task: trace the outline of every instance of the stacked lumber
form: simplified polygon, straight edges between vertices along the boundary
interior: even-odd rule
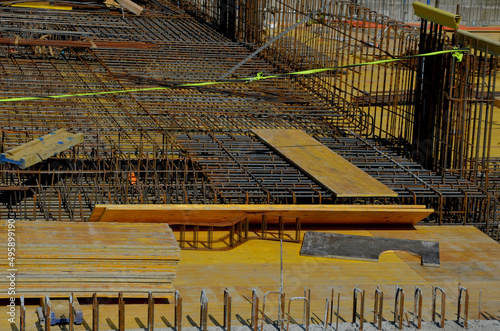
[[[116,296],[118,292],[124,292],[125,297],[144,297],[150,290],[158,297],[172,298],[174,290],[172,283],[175,277],[180,256],[180,249],[172,232],[167,224],[88,223],[34,222],[19,221],[15,222],[16,253],[15,266],[17,270],[16,279],[16,295],[23,295],[27,297],[39,297],[50,293],[51,296],[67,296],[72,292],[79,297],[88,297],[95,292],[100,296]],[[8,260],[5,255],[0,264],[4,271],[13,267],[7,265]],[[3,220],[1,233],[6,237],[8,223]],[[7,238],[1,241],[2,252],[7,252]],[[8,288],[8,279],[4,276],[0,281],[1,286]]]
[[[12,163],[18,165],[20,169],[24,169],[47,159],[75,146],[83,141],[84,137],[83,133],[72,134],[63,129],[58,130],[33,140],[25,144],[16,147],[10,150],[0,154],[0,163]]]

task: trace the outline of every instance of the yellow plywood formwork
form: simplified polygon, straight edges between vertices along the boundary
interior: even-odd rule
[[[434,209],[429,209],[422,205],[221,205],[194,205],[184,204],[182,205],[96,205],[88,221],[93,222],[128,222],[161,223],[210,226],[231,226],[246,217],[251,224],[261,222],[263,215],[274,217],[299,218],[302,224],[384,225],[388,224],[395,225],[414,225],[432,213]]]
[[[125,290],[129,296],[142,295],[153,287],[159,296],[170,297],[174,294],[172,283],[176,273],[180,250],[172,231],[167,224],[84,223],[56,222],[35,222],[17,221],[13,227],[16,239],[14,268],[19,272],[16,281],[16,291],[28,297],[49,295],[54,296],[67,296],[72,292],[79,296],[90,296],[94,291],[102,295],[114,295]],[[8,220],[0,224],[2,235],[7,236],[9,225]],[[9,269],[7,256],[0,263],[4,270]],[[2,251],[7,252],[8,240],[2,240]],[[8,278],[2,277],[0,284],[8,288]]]
[[[432,316],[432,286],[438,286],[446,290],[446,325],[455,324],[458,299],[458,285],[468,288],[470,294],[469,319],[477,319],[479,312],[479,290],[482,290],[481,309],[482,319],[497,318],[500,305],[499,270],[500,245],[472,226],[417,226],[411,230],[369,229],[327,231],[344,234],[432,241],[439,241],[442,261],[439,268],[422,267],[418,257],[398,252],[388,252],[381,255],[378,262],[359,261],[328,258],[299,256],[301,245],[297,243],[283,243],[284,290],[287,299],[304,295],[304,287],[311,289],[311,311],[312,323],[319,324],[323,322],[325,299],[330,297],[332,287],[335,291],[334,310],[337,306],[337,294],[340,294],[340,321],[351,322],[353,303],[353,289],[357,287],[366,291],[365,304],[365,317],[369,323],[373,318],[374,293],[377,286],[384,292],[383,319],[393,321],[395,288],[398,284],[405,292],[404,308],[411,320],[414,309],[413,295],[416,285],[423,291],[423,321],[431,322]],[[278,291],[280,286],[280,243],[273,241],[251,241],[230,251],[180,251],[181,260],[174,284],[183,299],[182,314],[183,326],[190,326],[199,322],[200,310],[200,292],[204,288],[209,301],[210,326],[223,324],[223,291],[227,288],[232,298],[231,318],[233,327],[247,324],[250,320],[252,292],[255,289],[260,298],[259,313],[261,319],[263,294],[269,291]],[[135,304],[126,300],[125,325],[127,329],[145,328],[148,317],[146,304]],[[174,327],[174,304],[155,304],[155,328]],[[118,326],[118,308],[116,304],[102,304],[99,308],[99,329],[119,329],[111,326],[111,322]],[[274,297],[266,303],[266,315],[275,321],[277,313],[277,303]],[[35,310],[36,306],[29,306],[26,313],[27,325],[34,326],[37,321]],[[92,305],[81,305],[86,325],[92,325]],[[6,319],[1,319],[0,330],[12,328]],[[296,305],[292,315],[302,318],[302,312]],[[75,330],[87,330],[84,324],[75,326]],[[148,292],[143,292],[142,299],[146,302]],[[149,288],[154,294],[157,288],[153,285]],[[440,313],[439,300],[436,312]],[[335,326],[336,315],[332,320]],[[118,292],[112,297],[117,298]]]
[[[252,131],[271,147],[288,160],[328,189],[332,191],[337,197],[396,197],[398,194],[388,187],[378,181],[303,131],[296,129],[253,129]]]
[[[456,319],[459,284],[470,291],[469,319],[477,319],[479,290],[482,290],[481,312],[484,316],[497,316],[500,305],[500,276],[498,272],[500,268],[500,245],[473,226],[417,226],[412,230],[371,229],[326,231],[334,233],[379,237],[433,241],[440,243],[441,264],[439,268],[422,266],[418,257],[402,252],[387,252],[381,255],[378,262],[358,261],[332,258],[300,256],[301,243],[283,243],[284,289],[287,298],[303,295],[305,286],[311,289],[312,315],[323,316],[326,298],[330,297],[331,289],[335,289],[335,308],[337,293],[340,293],[340,319],[348,321],[352,318],[353,290],[356,286],[362,290],[366,290],[365,311],[369,311],[373,318],[374,292],[378,285],[384,293],[384,318],[391,321],[393,317],[395,288],[397,284],[405,290],[404,308],[412,313],[415,285],[423,291],[423,317],[425,321],[431,321],[432,286],[438,286],[446,290],[446,314],[447,324]],[[250,241],[232,250],[216,252],[183,250],[175,286],[183,296],[184,313],[191,316],[199,311],[199,294],[202,288],[208,293],[212,307],[221,302],[224,288],[228,287],[233,297],[233,313],[249,318],[251,294],[253,289],[257,290],[261,300],[266,291],[278,291],[280,286],[280,243],[273,241]],[[209,311],[218,320],[222,320],[220,312],[213,308]]]

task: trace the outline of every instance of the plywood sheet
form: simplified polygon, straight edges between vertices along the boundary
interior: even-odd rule
[[[396,197],[397,193],[366,173],[301,130],[295,129],[253,129],[252,131],[261,139],[285,158],[321,184],[326,188],[330,190],[338,197]]]
[[[133,222],[220,226],[228,226],[236,223],[247,217],[250,223],[261,222],[263,214],[272,217],[299,218],[303,224],[333,224],[356,225],[364,224],[377,225],[414,225],[432,213],[434,209],[429,209],[421,205],[233,205],[195,205],[186,204],[182,205],[96,205],[94,211],[89,218],[89,222]]]

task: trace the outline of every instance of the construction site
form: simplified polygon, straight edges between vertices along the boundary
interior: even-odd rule
[[[1,304],[5,307],[0,330],[24,331],[75,330],[263,331],[376,330],[500,330],[500,95],[498,69],[500,46],[499,1],[492,1],[479,13],[471,2],[443,1],[435,1],[393,1],[394,18],[365,7],[362,0],[63,0],[26,2],[1,0],[0,21],[0,144]]]

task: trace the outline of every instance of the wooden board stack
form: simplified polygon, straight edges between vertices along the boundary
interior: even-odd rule
[[[3,257],[0,265],[3,270],[16,269],[16,295],[23,295],[27,297],[39,297],[48,294],[52,297],[67,296],[72,292],[79,297],[89,297],[95,292],[102,297],[116,297],[119,292],[123,292],[125,297],[145,297],[148,291],[152,291],[155,297],[172,298],[174,290],[172,283],[175,277],[180,256],[180,249],[172,232],[167,224],[156,224],[44,222],[35,222],[19,221],[15,222],[15,255],[14,266],[9,266],[7,257],[8,229],[8,222],[4,220],[1,224],[2,243],[0,244]],[[1,286],[8,288],[8,279],[4,276],[0,281]]]

